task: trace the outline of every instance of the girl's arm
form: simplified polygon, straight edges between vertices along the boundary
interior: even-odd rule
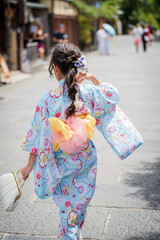
[[[83,80],[88,80],[90,81],[95,85],[97,86],[102,83],[92,74],[88,73],[79,73],[78,78],[77,76],[77,81],[81,83]]]
[[[33,169],[33,167],[36,157],[36,155],[32,153],[30,153],[28,163],[24,168],[22,168],[21,172],[24,180],[26,180],[29,176],[29,175]]]

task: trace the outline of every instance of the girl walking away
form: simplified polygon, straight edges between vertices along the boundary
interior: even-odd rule
[[[59,83],[58,87],[52,90],[45,92],[40,99],[35,111],[35,113],[30,125],[23,139],[22,148],[30,153],[28,163],[21,171],[24,179],[28,178],[30,173],[34,168],[35,192],[39,198],[46,199],[52,196],[54,201],[60,210],[60,222],[58,235],[58,239],[69,240],[78,240],[82,239],[81,230],[85,219],[87,207],[92,198],[95,191],[97,160],[96,149],[91,139],[94,134],[94,129],[95,125],[99,129],[118,156],[122,159],[124,159],[143,142],[141,136],[129,120],[116,104],[119,102],[117,89],[108,83],[102,83],[93,75],[86,72],[86,61],[84,56],[81,56],[80,50],[75,45],[68,43],[59,43],[52,49],[51,59],[49,67],[49,71],[52,76],[53,71]],[[84,79],[93,83],[91,84],[81,84]]]

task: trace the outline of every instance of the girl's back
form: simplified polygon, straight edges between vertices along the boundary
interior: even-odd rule
[[[55,75],[59,83],[58,87],[43,94],[36,108],[34,116],[28,129],[23,139],[22,148],[30,153],[29,161],[26,167],[22,169],[23,178],[26,180],[34,165],[35,192],[39,198],[45,199],[51,196],[60,209],[60,217],[61,221],[59,228],[58,239],[71,239],[75,240],[82,239],[81,230],[85,218],[87,207],[94,194],[95,188],[97,164],[97,158],[95,146],[91,140],[90,140],[94,133],[94,127],[97,127],[121,158],[125,158],[136,148],[141,144],[140,136],[131,123],[116,105],[119,101],[117,89],[107,83],[101,83],[94,75],[86,73],[79,73],[79,70],[86,70],[85,61],[78,48],[71,44],[61,44],[57,44],[53,50],[49,70],[51,74],[54,68]],[[94,84],[80,84],[85,79],[90,80]]]

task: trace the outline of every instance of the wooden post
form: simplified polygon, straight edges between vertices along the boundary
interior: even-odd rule
[[[11,47],[11,43],[10,32],[10,26],[11,28],[10,23],[10,4],[8,0],[7,1],[7,24],[6,22],[7,29],[6,36],[7,34],[6,39],[6,47],[8,58],[7,60],[9,68],[11,68],[11,60],[10,62],[11,58],[10,60],[11,56],[11,49],[10,51]]]
[[[26,21],[25,14],[25,8],[26,0],[18,0],[18,32],[17,30],[18,34],[18,69],[21,70],[22,70],[23,57],[24,41],[24,32],[23,34],[24,29],[24,25]]]
[[[51,12],[50,25],[50,29],[51,43],[51,47],[52,45],[52,41],[53,33],[53,29],[54,15],[54,0],[51,0]]]

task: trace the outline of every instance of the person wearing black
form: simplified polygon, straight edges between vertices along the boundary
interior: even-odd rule
[[[38,46],[37,46],[38,48],[38,52],[39,58],[43,60],[44,59],[45,51],[45,47],[44,42],[45,38],[49,37],[48,36],[48,33],[44,33],[43,30],[42,26],[40,25],[39,25],[37,30],[33,33],[33,40],[37,42],[38,42]]]
[[[58,31],[55,31],[53,34],[52,40],[54,44],[56,43],[63,42],[67,43],[68,41],[68,36],[65,31],[65,25],[64,24],[60,24],[59,27]]]
[[[145,26],[143,26],[142,42],[143,44],[143,50],[146,52],[148,46],[149,38],[149,30],[146,24]]]

